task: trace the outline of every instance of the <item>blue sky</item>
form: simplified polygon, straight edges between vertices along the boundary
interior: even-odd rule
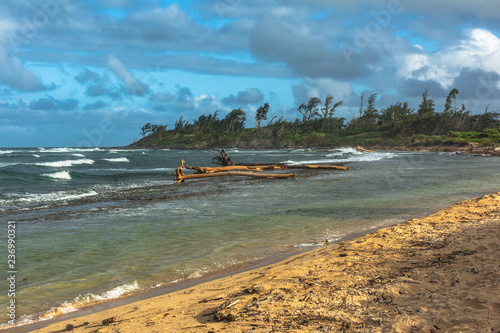
[[[150,1],[128,0],[7,0],[0,3],[0,147],[59,146],[122,146],[140,138],[140,128],[147,122],[172,126],[180,116],[190,120],[218,110],[221,116],[240,106],[247,114],[247,126],[254,126],[255,109],[267,102],[271,104],[270,115],[293,120],[299,117],[297,106],[314,96],[324,99],[329,94],[345,103],[336,113],[350,120],[358,111],[361,94],[379,93],[376,106],[381,109],[399,101],[408,101],[411,107],[417,108],[426,86],[439,111],[452,88],[459,89],[459,103],[464,104],[474,113],[500,108],[500,13],[494,0],[476,0],[473,6],[466,0],[389,0],[385,1],[277,0]]]

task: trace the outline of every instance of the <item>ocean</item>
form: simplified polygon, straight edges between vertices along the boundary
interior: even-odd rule
[[[233,162],[253,162],[340,164],[349,167],[349,171],[325,170],[298,170],[296,179],[271,180],[230,177],[193,180],[174,185],[174,171],[184,159],[190,166],[213,166],[211,159],[219,154],[219,150],[145,150],[54,148],[32,148],[28,149],[0,149],[0,210],[3,278],[0,287],[0,322],[4,328],[9,319],[7,305],[14,298],[16,322],[21,325],[43,320],[93,304],[243,266],[260,259],[315,248],[326,240],[334,241],[352,233],[362,232],[425,215],[461,200],[499,191],[500,158],[446,153],[384,151],[373,153],[362,153],[350,148],[328,150],[292,149],[264,150],[226,149]],[[15,267],[8,267],[9,225],[15,225]],[[15,268],[15,297],[9,296],[9,277]]]

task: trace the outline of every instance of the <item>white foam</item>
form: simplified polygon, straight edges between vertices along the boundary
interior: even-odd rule
[[[72,156],[80,157],[84,157],[86,156],[80,153],[74,153],[76,154],[72,154]]]
[[[49,174],[42,174],[42,176],[44,176],[56,179],[61,179],[68,180],[72,179],[68,171],[62,171],[58,172]]]
[[[12,163],[0,162],[0,168],[10,166],[20,164],[18,163]]]
[[[130,160],[129,159],[125,157],[120,157],[122,158],[116,158],[102,159],[109,162],[116,162],[114,163],[121,162],[130,162]]]
[[[60,167],[70,167],[74,165],[90,164],[94,164],[94,161],[90,159],[79,159],[77,160],[68,160],[52,162],[37,163],[33,164],[39,166]]]
[[[34,154],[32,154],[33,157],[40,158],[40,155]]]
[[[38,321],[43,321],[51,319],[57,316],[63,315],[69,313],[74,312],[78,310],[78,308],[67,302],[65,302],[58,307],[53,307],[49,310],[45,312],[37,314],[30,315],[26,315],[22,316],[16,320],[16,327],[30,324],[34,323]]]
[[[73,304],[82,305],[90,304],[107,300],[115,299],[120,297],[125,294],[135,291],[139,289],[139,285],[137,281],[116,287],[110,290],[100,294],[96,295],[97,294],[89,293],[84,295],[80,295],[74,299]]]
[[[12,150],[0,150],[0,155],[6,154],[10,154],[15,152]]]
[[[394,153],[386,152],[365,153],[354,151],[356,150],[349,151],[346,149],[343,151],[335,152],[331,154],[325,155],[326,159],[320,159],[300,161],[296,160],[289,160],[282,163],[291,164],[311,164],[332,163],[355,162],[364,162],[376,161],[393,158],[395,155]],[[343,157],[346,153],[350,154],[344,158]]]
[[[88,152],[99,151],[102,149],[98,148],[69,148],[65,147],[63,148],[38,148],[38,151],[46,153],[56,153],[81,152]]]
[[[83,193],[71,193],[63,191],[52,192],[48,193],[31,193],[22,195],[12,195],[10,199],[5,202],[23,202],[30,203],[60,201],[78,199],[98,195],[96,191],[91,190],[91,191]]]
[[[120,286],[106,292],[97,295],[90,293],[76,297],[71,303],[67,302],[62,303],[61,306],[53,307],[49,310],[42,313],[22,316],[16,322],[16,326],[20,326],[30,324],[39,321],[44,321],[58,316],[77,311],[81,307],[104,301],[118,298],[125,294],[138,290],[139,286],[137,281]],[[13,327],[6,325],[0,325],[0,328],[7,327]]]

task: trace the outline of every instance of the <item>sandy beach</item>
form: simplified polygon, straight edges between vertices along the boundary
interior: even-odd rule
[[[54,323],[35,332],[63,332],[72,328],[76,332],[394,332],[500,332],[500,322],[500,192],[458,203],[426,217],[418,218],[390,227],[381,229],[356,239],[330,245],[292,257],[275,264],[201,284],[191,288],[80,317]]]

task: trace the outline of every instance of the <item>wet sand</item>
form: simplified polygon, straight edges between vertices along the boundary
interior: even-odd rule
[[[500,192],[459,203],[426,217],[415,219],[365,235],[356,239],[330,245],[294,256],[278,263],[208,282],[186,289],[99,312],[54,323],[35,332],[63,332],[72,325],[75,332],[500,332]]]

